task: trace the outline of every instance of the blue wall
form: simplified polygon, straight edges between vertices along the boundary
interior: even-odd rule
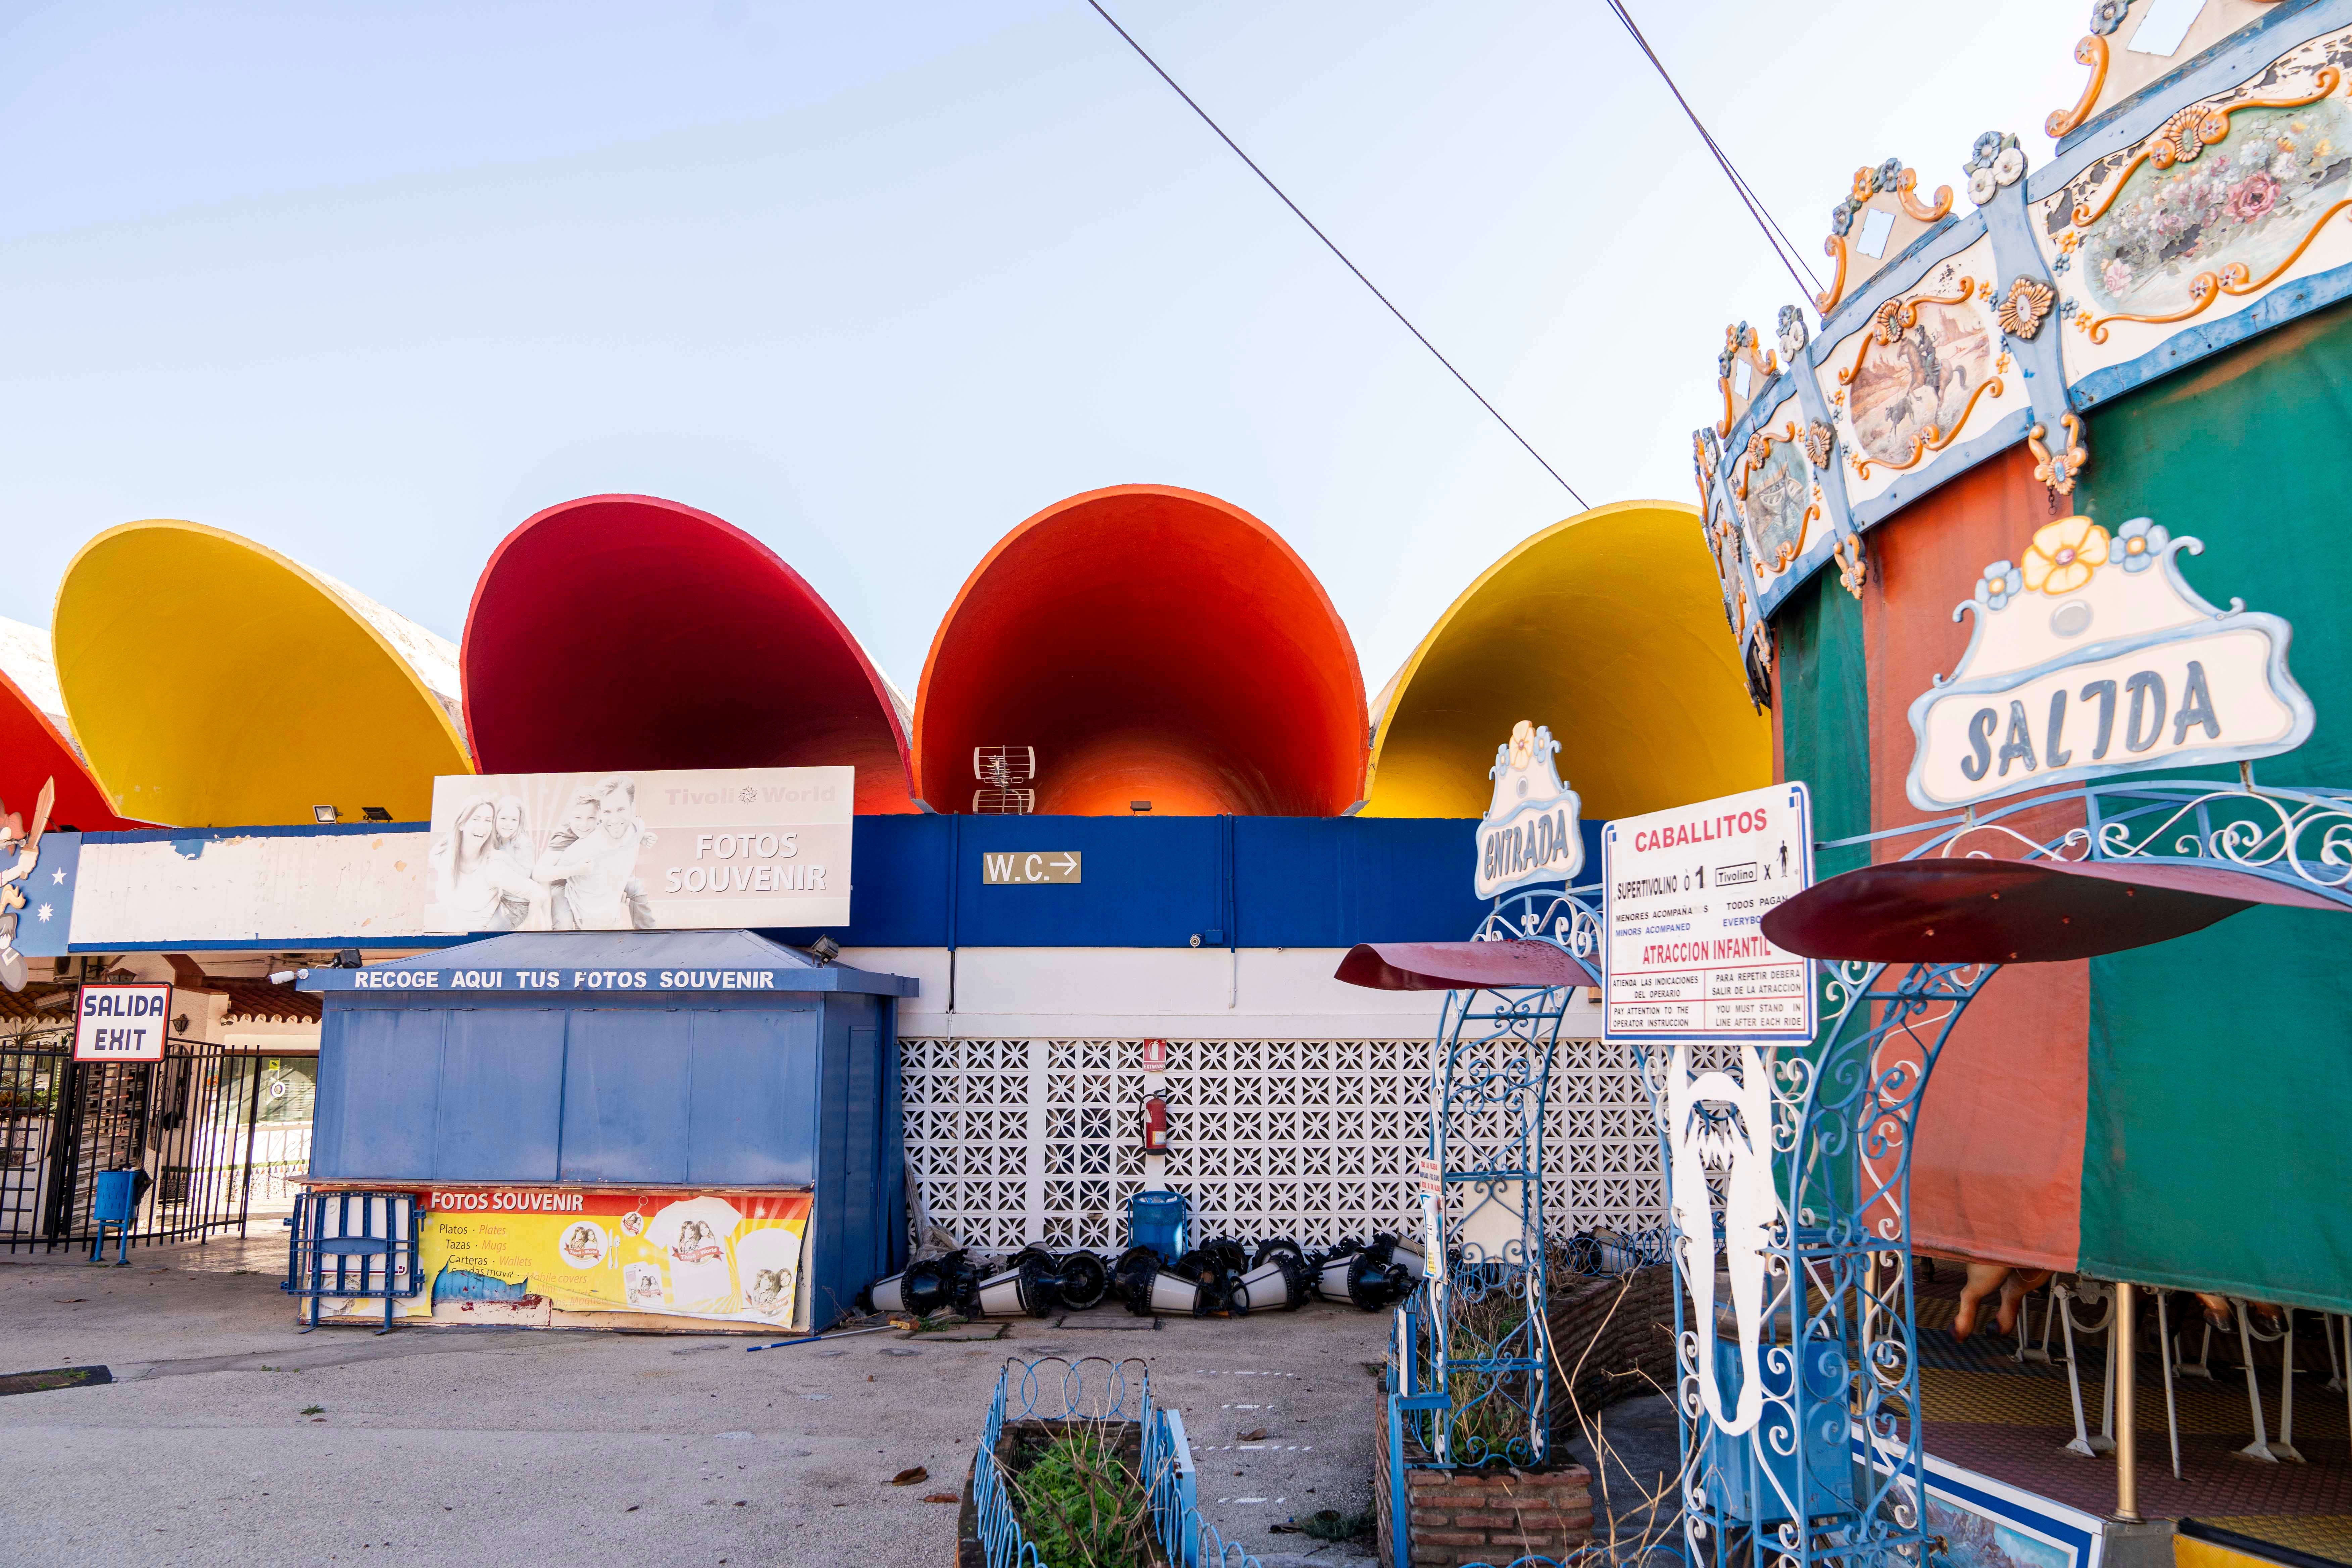
[[[1468,936],[1487,907],[1471,893],[1475,821],[1465,819],[993,816],[860,816],[855,820],[853,921],[828,933],[856,946],[1192,946],[1309,947],[1341,947],[1366,941],[1454,939]],[[982,858],[991,852],[1077,851],[1083,877],[1077,884],[986,885]],[[802,944],[820,933],[813,929],[762,933]],[[1599,824],[1586,823],[1588,858],[1597,868]]]

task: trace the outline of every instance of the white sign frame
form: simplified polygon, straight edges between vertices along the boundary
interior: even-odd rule
[[[1760,932],[1760,921],[1770,909],[1813,884],[1811,793],[1804,781],[1788,781],[1681,807],[1610,821],[1602,831],[1603,1038],[1619,1043],[1731,1040],[1798,1042],[1812,1040],[1820,1026],[1815,963],[1774,946]],[[1699,1026],[1677,1027],[1670,1015],[1682,1003],[1696,1004]],[[1802,993],[1797,1014],[1769,1005],[1794,1001],[1793,986]],[[1696,986],[1698,994],[1660,994]],[[1724,995],[1706,994],[1716,985],[1732,988]]]
[[[439,776],[435,781],[431,838],[425,857],[423,928],[444,934],[491,934],[518,930],[688,930],[840,927],[850,923],[855,770],[848,765]]]
[[[77,1062],[161,1062],[164,1058],[172,1015],[173,985],[169,983],[84,984],[76,999],[73,1059]],[[119,1037],[134,1036],[131,1042],[120,1043]]]
[[[1523,720],[1515,725],[1509,740],[1499,745],[1489,775],[1494,784],[1490,803],[1475,835],[1476,859],[1473,889],[1479,899],[1494,899],[1540,883],[1572,884],[1585,865],[1579,795],[1558,776],[1553,758],[1560,748],[1547,728]]]

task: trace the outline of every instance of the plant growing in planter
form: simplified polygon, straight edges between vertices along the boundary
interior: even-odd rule
[[[957,1568],[1259,1568],[1255,1558],[1223,1540],[1197,1512],[1196,1478],[1181,1415],[1154,1403],[1142,1362],[1047,1357],[1034,1363],[1008,1362],[1000,1373],[964,1496]]]
[[[1152,1538],[1149,1491],[1137,1466],[1124,1455],[1113,1423],[1071,1422],[1064,1433],[1032,1450],[1023,1467],[1007,1478],[1015,1514],[1044,1561],[1054,1568],[1147,1568],[1160,1561]]]

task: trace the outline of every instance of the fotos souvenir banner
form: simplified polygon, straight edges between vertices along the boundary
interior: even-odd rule
[[[808,1193],[699,1194],[559,1191],[535,1188],[467,1188],[418,1192],[418,1257],[425,1284],[416,1298],[397,1304],[397,1316],[420,1319],[457,1302],[539,1303],[567,1312],[632,1312],[788,1328],[806,1321],[800,1286],[814,1194]],[[379,1302],[323,1302],[330,1316],[381,1316]]]
[[[522,930],[670,930],[840,926],[849,921],[854,769],[845,766],[438,777],[435,784],[424,927],[434,933],[489,933]]]

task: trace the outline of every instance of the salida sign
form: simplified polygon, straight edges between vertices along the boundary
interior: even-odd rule
[[[1817,1016],[1810,961],[1776,947],[1759,931],[1763,915],[1811,884],[1810,791],[1800,781],[1609,823],[1603,831],[1606,1000],[1605,1036],[1612,1040],[1811,1039]]]
[[[78,1061],[163,1061],[173,987],[163,982],[82,985],[77,1008],[74,1059]]]
[[[2253,759],[2292,750],[2309,736],[2316,720],[2312,705],[2286,668],[2291,626],[2276,616],[2209,605],[2180,576],[2176,556],[2203,547],[2140,518],[2112,535],[2089,518],[2073,516],[2041,527],[2020,563],[1994,562],[1953,616],[1972,615],[1971,638],[1954,676],[1913,700],[1908,714],[1917,740],[1906,793],[1923,810],[1948,810],[2023,790],[2160,765],[2182,767]]]

